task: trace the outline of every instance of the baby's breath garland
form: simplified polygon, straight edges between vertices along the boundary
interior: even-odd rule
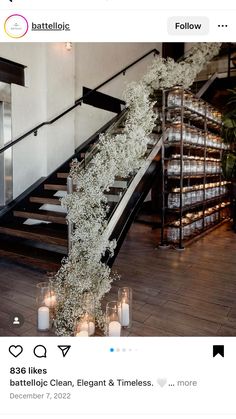
[[[143,157],[147,149],[148,137],[155,125],[155,114],[153,110],[153,102],[149,97],[157,90],[177,86],[189,87],[207,62],[217,55],[221,44],[217,43],[199,43],[188,54],[182,62],[177,63],[172,59],[156,58],[141,81],[129,84],[124,94],[128,112],[123,133],[114,135],[108,133],[100,135],[97,153],[86,168],[81,171],[77,161],[73,162],[70,174],[76,186],[76,191],[62,199],[62,205],[67,208],[67,219],[74,223],[74,231],[72,239],[72,249],[68,257],[63,260],[61,267],[51,282],[57,294],[58,308],[56,318],[56,333],[60,336],[67,336],[73,333],[75,319],[84,314],[83,299],[85,293],[93,294],[95,301],[95,315],[98,326],[104,328],[104,318],[101,307],[101,301],[105,294],[109,292],[112,282],[118,277],[100,260],[107,251],[113,254],[116,245],[115,241],[110,241],[107,231],[106,215],[108,210],[106,193],[113,184],[117,176],[125,177],[141,167],[143,163]]]

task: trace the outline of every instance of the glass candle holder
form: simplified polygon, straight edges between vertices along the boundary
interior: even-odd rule
[[[89,336],[93,336],[95,333],[95,300],[93,294],[89,293],[85,293],[82,298],[82,305],[84,313],[81,317],[76,320],[75,325],[75,336],[82,337]]]
[[[119,310],[120,306],[118,302],[117,301],[113,301],[106,304],[106,335],[110,337],[119,337],[121,334],[121,324],[119,318]]]
[[[118,297],[119,309],[118,307],[119,320],[121,324],[121,326],[126,328],[130,328],[132,323],[132,289],[127,287],[123,287],[118,289]]]
[[[80,318],[82,319],[78,319],[75,323],[75,327],[74,334],[76,337],[89,337],[89,323],[88,319],[84,318]]]
[[[38,330],[43,331],[48,331],[52,326],[52,321],[54,317],[56,306],[56,296],[53,290],[47,282],[42,282],[37,284],[36,288],[37,292],[36,298],[37,308],[37,326]]]

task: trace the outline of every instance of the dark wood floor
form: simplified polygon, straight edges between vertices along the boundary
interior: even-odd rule
[[[146,225],[135,223],[131,229],[115,263],[114,268],[123,278],[114,284],[107,300],[116,299],[118,287],[127,285],[133,288],[133,325],[131,330],[128,334],[132,336],[236,336],[236,236],[228,225],[224,225],[180,252],[173,249],[169,250],[154,249],[157,243],[157,231]],[[36,330],[35,299],[35,284],[45,279],[45,272],[28,268],[2,260],[0,264],[0,336],[12,336],[16,335],[31,336],[40,335]],[[12,312],[20,312],[25,318],[25,322],[21,329],[9,329],[9,317]]]

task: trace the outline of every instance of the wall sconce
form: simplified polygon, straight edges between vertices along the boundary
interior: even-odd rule
[[[72,42],[66,42],[65,45],[65,47],[67,51],[71,51],[72,49]]]

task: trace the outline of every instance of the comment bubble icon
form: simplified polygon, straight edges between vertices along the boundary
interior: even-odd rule
[[[36,345],[38,346],[35,346],[33,351],[34,355],[38,358],[46,358],[47,356],[47,350],[45,346],[41,345]]]

